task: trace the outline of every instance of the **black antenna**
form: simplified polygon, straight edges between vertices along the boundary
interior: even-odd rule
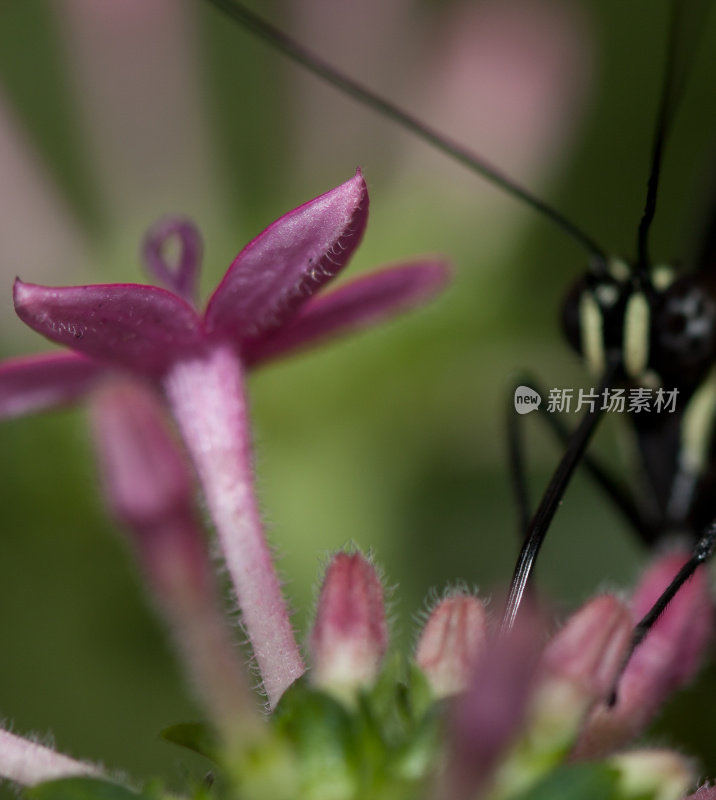
[[[694,55],[697,49],[696,43],[705,25],[705,19],[710,7],[710,0],[672,0],[666,61],[654,138],[644,211],[638,227],[637,260],[636,271],[639,276],[645,276],[649,270],[648,236],[655,214],[664,147],[679,104]]]
[[[307,69],[317,76],[368,107],[386,116],[434,147],[457,161],[516,199],[520,200],[545,217],[573,239],[591,255],[594,269],[601,272],[606,261],[606,254],[593,239],[554,209],[520,186],[498,169],[477,155],[359,83],[344,75],[331,65],[252,12],[237,0],[209,0],[214,6],[275,49]]]

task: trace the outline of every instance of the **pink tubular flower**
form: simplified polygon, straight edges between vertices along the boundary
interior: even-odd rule
[[[145,250],[148,269],[172,291],[155,286],[124,284],[52,288],[15,281],[15,311],[32,329],[75,352],[10,361],[0,366],[0,417],[31,411],[77,398],[106,372],[120,370],[155,384],[165,394],[199,474],[270,705],[304,670],[261,523],[254,488],[244,383],[245,368],[336,334],[370,324],[427,299],[441,289],[446,279],[445,265],[433,259],[393,267],[360,279],[318,300],[312,296],[345,266],[364,235],[369,199],[360,170],[352,179],[281,217],[239,252],[201,315],[191,303],[196,291],[200,245],[194,228],[182,221],[164,222],[150,233]],[[180,256],[174,268],[168,264],[164,249],[171,238],[179,239]]]
[[[262,727],[248,683],[219,604],[210,560],[194,507],[193,477],[183,455],[167,429],[164,410],[154,393],[134,381],[111,380],[93,396],[91,406],[95,445],[104,477],[105,491],[111,507],[128,532],[149,590],[168,624],[190,678],[210,717],[222,734],[227,747],[234,748],[249,739],[257,739]]]

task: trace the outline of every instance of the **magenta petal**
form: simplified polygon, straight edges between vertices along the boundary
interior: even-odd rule
[[[102,374],[106,371],[105,367],[82,356],[72,353],[53,353],[7,360],[0,364],[0,419],[24,415],[70,403],[85,394]]]
[[[426,302],[444,287],[449,277],[447,264],[436,260],[428,260],[401,266],[391,267],[355,280],[329,294],[311,299],[293,318],[280,328],[243,344],[242,353],[245,363],[252,365],[278,357],[328,338],[373,325],[396,314]]]
[[[235,259],[209,302],[205,318],[207,331],[223,331],[240,340],[279,326],[319,288],[338,273],[345,265],[360,242],[367,221],[368,197],[365,182],[359,170],[351,180],[282,216],[245,247]]]
[[[178,351],[194,348],[202,339],[201,322],[196,312],[180,298],[158,287],[131,284],[99,285],[59,288],[47,287],[24,283],[18,279],[14,288],[15,309],[19,317],[32,328],[51,340],[108,363],[121,365],[133,371],[154,374],[161,372],[174,358]]]

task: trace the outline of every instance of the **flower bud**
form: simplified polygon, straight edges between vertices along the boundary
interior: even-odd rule
[[[534,691],[530,699],[523,731],[500,768],[498,778],[503,788],[512,792],[519,792],[536,783],[552,767],[564,758],[572,748],[582,724],[592,706],[608,694],[630,642],[632,627],[631,617],[626,607],[613,596],[603,595],[592,599],[568,619],[565,625],[552,639],[543,652],[539,661]]]
[[[676,595],[630,658],[617,687],[617,702],[614,708],[600,706],[594,710],[582,734],[576,752],[579,757],[596,758],[605,755],[641,733],[670,694],[694,676],[703,655],[713,624],[713,606],[709,593],[707,572],[700,568]],[[636,590],[631,604],[634,621],[642,619],[687,559],[684,553],[672,553],[658,559],[647,572]]]
[[[509,774],[503,774],[504,758],[511,750],[521,731],[529,708],[529,702],[534,686],[540,624],[534,609],[524,605],[513,629],[491,639],[480,657],[470,679],[466,693],[456,700],[450,723],[448,757],[444,772],[439,778],[439,797],[454,800],[471,800],[482,795],[488,785],[493,784],[496,797],[511,796],[513,772],[508,768]]]
[[[316,618],[310,640],[313,662],[313,682],[323,688],[336,690],[340,693],[371,684],[377,676],[381,660],[387,647],[388,633],[382,586],[374,565],[359,552],[335,554],[328,567],[318,601]]]
[[[474,670],[478,658],[485,648],[487,636],[487,619],[483,603],[473,596],[464,592],[457,592],[439,602],[430,614],[422,632],[416,650],[415,661],[425,674],[436,696],[440,698],[464,691]]]
[[[595,702],[605,699],[612,687],[630,642],[632,630],[632,618],[626,606],[613,596],[603,595],[592,599],[569,618],[565,626],[557,633],[546,647],[542,657],[541,672],[542,676],[537,695],[543,694],[550,699],[544,705],[558,716],[562,728],[581,724],[583,717]]]

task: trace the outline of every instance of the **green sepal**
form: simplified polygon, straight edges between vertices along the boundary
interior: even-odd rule
[[[217,763],[219,762],[218,753],[218,744],[213,729],[204,722],[191,722],[189,723],[180,723],[167,727],[160,732],[160,736],[165,740],[196,752]]]
[[[301,797],[309,798],[325,796],[340,798],[353,798],[360,783],[361,742],[357,734],[355,722],[349,709],[331,695],[313,688],[306,681],[297,681],[283,695],[273,715],[272,723],[277,734],[289,742],[297,755],[300,766]]]

